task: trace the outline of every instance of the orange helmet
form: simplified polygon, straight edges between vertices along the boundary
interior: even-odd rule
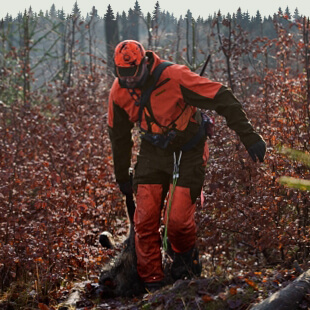
[[[142,61],[145,56],[145,50],[142,45],[138,42],[134,40],[126,40],[121,42],[117,45],[115,49],[114,56],[115,65],[121,67],[128,67],[140,65]]]
[[[114,61],[118,75],[128,76],[137,74],[140,65],[143,61],[145,57],[146,53],[144,48],[141,43],[134,40],[126,40],[121,42],[116,46],[114,54]]]

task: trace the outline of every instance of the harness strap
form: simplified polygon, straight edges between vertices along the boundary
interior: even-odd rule
[[[132,89],[128,88],[127,89],[130,95],[135,102],[135,105],[138,106],[139,106],[140,102],[138,101],[140,101],[140,97],[135,90],[136,89]]]
[[[171,190],[170,197],[168,205],[167,213],[166,224],[163,239],[163,248],[166,252],[167,251],[168,245],[168,226],[169,218],[171,210],[172,203],[174,192],[176,187],[177,181],[179,177],[179,168],[181,161],[182,153],[182,149],[179,153],[178,161],[177,159],[176,152],[173,153],[174,159],[173,179],[173,182]]]
[[[164,69],[171,65],[173,65],[173,63],[169,62],[162,62],[155,68],[152,74],[154,81],[151,86],[144,91],[142,92],[140,100],[140,105],[138,118],[139,120],[139,125],[141,124],[142,116],[144,108],[150,97],[152,92],[155,88],[160,76]]]
[[[181,147],[181,150],[185,152],[188,151],[198,144],[200,141],[205,135],[205,125],[203,121],[202,121],[199,127],[198,131],[195,136],[194,136],[185,144]]]
[[[150,142],[154,145],[165,149],[169,144],[175,135],[175,131],[172,130],[168,135],[154,134],[149,133],[141,128],[141,123],[142,119],[143,111],[153,91],[156,87],[156,85],[164,69],[174,64],[170,62],[162,62],[155,68],[152,74],[154,80],[151,86],[142,92],[139,102],[135,101],[135,104],[140,105],[138,115],[138,121],[142,138]],[[186,144],[181,147],[181,151],[188,151],[197,145],[206,134],[206,123],[210,122],[210,118],[207,122],[202,116],[202,120],[198,130],[197,134],[190,139]],[[137,94],[131,93],[131,97],[137,96]],[[159,125],[156,121],[154,117],[154,122]]]

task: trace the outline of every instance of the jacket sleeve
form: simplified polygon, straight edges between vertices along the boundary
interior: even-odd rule
[[[235,97],[230,89],[217,82],[213,82],[206,78],[203,78],[193,73],[188,73],[183,75],[181,80],[180,87],[185,102],[202,109],[214,110],[221,116],[225,117],[228,127],[236,132],[247,149],[252,145],[263,139],[254,129],[247,117],[245,112],[241,104],[236,97]]]
[[[131,162],[131,151],[133,144],[131,133],[131,129],[133,128],[133,123],[129,119],[128,115],[125,110],[120,107],[114,103],[114,102],[110,97],[109,101],[108,122],[108,131],[111,142],[112,148],[114,166],[115,178],[118,183],[123,183],[129,181],[129,169]]]
[[[239,136],[242,142],[247,149],[252,145],[259,141],[264,139],[254,130],[252,125],[248,119],[244,110],[241,104],[229,89],[223,86],[222,86],[214,98],[215,102],[215,106],[214,110],[220,115],[224,116],[226,120],[228,127],[235,131]]]

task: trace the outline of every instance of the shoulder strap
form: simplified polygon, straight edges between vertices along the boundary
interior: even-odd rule
[[[155,88],[155,86],[160,76],[164,69],[168,67],[169,66],[173,65],[173,63],[171,62],[166,61],[161,63],[154,69],[152,76],[154,77],[155,83],[153,84]]]
[[[158,81],[164,69],[171,65],[173,65],[173,63],[169,62],[162,62],[155,68],[152,74],[154,80],[151,86],[144,91],[143,92],[141,95],[140,101],[139,116],[139,123],[141,123],[142,118],[142,114],[145,106],[152,92],[155,88]]]

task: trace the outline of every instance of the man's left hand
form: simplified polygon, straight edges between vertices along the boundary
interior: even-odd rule
[[[265,141],[261,140],[260,140],[248,148],[247,150],[253,161],[256,162],[258,157],[260,162],[264,162],[264,159],[266,151],[266,145]]]

